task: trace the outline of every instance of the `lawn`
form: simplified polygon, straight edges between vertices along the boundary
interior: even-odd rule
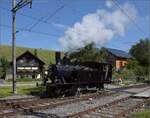
[[[38,79],[24,78],[17,78],[16,81],[18,84],[33,84],[38,82],[39,83],[43,82],[42,81],[42,79]],[[9,80],[5,80],[5,82],[3,83],[7,84],[11,84],[12,82],[12,80],[10,78]]]
[[[135,113],[130,117],[132,118],[150,118],[150,109],[148,110],[147,110]]]
[[[46,89],[44,88],[46,87],[41,87],[27,86],[18,86],[17,89],[17,94],[20,95],[38,95],[44,93]],[[12,87],[10,86],[8,87],[0,87],[0,98],[2,98],[7,97],[13,95],[12,92]]]
[[[42,83],[42,79],[36,79],[24,78],[20,78],[19,80],[19,78],[16,80],[17,90],[18,95],[33,95],[33,94],[35,95],[40,94],[45,91],[45,87],[36,87],[36,83],[42,84],[40,83]],[[13,95],[12,92],[12,80],[5,80],[3,85],[2,83],[2,86],[0,86],[0,98],[2,98]]]

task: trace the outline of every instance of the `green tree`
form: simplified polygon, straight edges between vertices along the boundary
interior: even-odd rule
[[[138,61],[140,65],[145,66],[147,66],[149,63],[149,52],[150,46],[149,48],[150,44],[150,43],[149,39],[141,39],[137,44],[133,45],[129,52],[130,52],[131,55]]]
[[[98,60],[101,62],[106,62],[106,57],[107,59],[108,54],[105,47],[102,47],[99,51],[99,52],[97,56]]]
[[[135,59],[130,59],[128,62],[127,66],[126,64],[126,69],[128,69],[128,70],[133,72],[135,75],[139,76],[143,76],[147,75],[147,72],[145,72],[149,70],[145,70],[148,68],[144,66],[141,66],[137,60]]]
[[[4,57],[2,57],[1,59],[0,57],[1,68],[0,72],[1,70],[1,76],[4,80],[6,77],[6,75],[10,67],[10,64],[8,60]]]
[[[88,61],[92,61],[101,62],[105,60],[105,56],[106,54],[103,47],[101,50],[95,47],[97,46],[93,43],[89,43],[91,44],[87,44],[85,47],[78,49],[74,52],[70,53],[70,55],[69,55],[71,59],[75,59],[75,58],[80,60],[81,62]]]
[[[76,58],[83,62],[84,61],[90,61],[94,59],[96,55],[96,51],[95,44],[93,43],[91,43],[87,45],[83,48],[77,49],[77,51],[70,53],[70,58],[72,59]]]
[[[129,62],[128,66],[130,69],[133,68],[135,73],[139,75],[148,75],[149,69],[149,59],[150,49],[149,45],[150,47],[150,43],[149,39],[141,39],[138,43],[132,46],[129,52],[130,52],[131,55],[134,59],[130,61],[130,64]]]

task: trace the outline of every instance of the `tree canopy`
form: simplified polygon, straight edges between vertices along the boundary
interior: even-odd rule
[[[130,52],[131,55],[138,61],[140,65],[144,66],[148,66],[149,62],[149,52],[150,54],[149,50],[150,42],[148,39],[141,39],[140,42],[136,43],[138,44],[133,45],[129,52]]]
[[[93,43],[89,43],[91,44],[87,44],[85,47],[78,49],[74,52],[70,53],[70,58],[73,59],[78,59],[82,62],[87,61],[92,61],[101,62],[105,61],[105,57],[106,53],[105,54],[105,49],[103,48],[99,49],[95,47],[97,46]]]
[[[149,39],[141,39],[138,43],[132,46],[129,52],[132,57],[133,57],[132,61],[129,62],[128,66],[129,68],[133,68],[134,69],[136,74],[139,75],[148,75],[149,65],[149,61],[150,49],[149,45],[150,47],[150,43]]]

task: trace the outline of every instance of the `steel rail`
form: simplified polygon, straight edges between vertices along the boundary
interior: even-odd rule
[[[9,116],[13,115],[20,114],[28,112],[33,112],[37,110],[43,110],[45,109],[54,107],[59,106],[65,104],[73,103],[81,101],[86,100],[92,97],[93,98],[97,98],[95,97],[101,96],[99,97],[109,96],[115,93],[113,92],[107,92],[109,93],[105,92],[107,93],[95,94],[97,93],[85,95],[84,96],[68,97],[56,99],[42,99],[34,101],[30,101],[29,104],[27,100],[25,103],[25,100],[22,104],[22,102],[15,104],[12,103],[12,107],[10,103],[10,108],[8,107],[7,106],[6,110],[0,110],[0,116]]]
[[[148,103],[150,103],[150,99],[147,99],[143,101],[128,109],[123,111],[123,112],[120,113],[114,116],[113,118],[121,118],[125,116],[125,115],[131,113],[132,111],[133,113],[135,109],[140,109],[138,108],[144,107],[142,106]]]
[[[92,108],[88,109],[84,111],[83,111],[73,114],[66,116],[68,118],[79,118],[87,114],[90,114],[97,111],[98,110],[100,110],[104,108],[107,108],[114,105],[114,106],[119,103],[123,102],[129,99],[132,99],[130,96],[129,97],[125,97],[118,100],[116,100],[112,102],[108,103],[104,105],[102,105]],[[125,116],[127,114],[132,112],[136,109],[140,108],[145,104],[150,103],[150,99],[146,99],[146,100],[140,102],[135,105],[134,106],[122,111],[123,112],[121,112],[117,114],[113,114],[115,115],[111,118],[121,118]]]
[[[82,116],[86,114],[90,114],[91,112],[95,112],[96,110],[101,109],[106,107],[111,106],[118,103],[129,99],[131,97],[127,96],[129,97],[125,97],[118,100],[112,101],[114,102],[107,103],[103,105],[98,106],[93,108],[88,109],[84,111],[79,112],[74,114],[68,115],[67,118],[77,118]]]

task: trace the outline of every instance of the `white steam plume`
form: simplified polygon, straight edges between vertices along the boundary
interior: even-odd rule
[[[87,44],[92,42],[97,43],[95,44],[101,46],[103,45],[110,41],[114,36],[124,36],[125,30],[125,26],[127,26],[130,22],[130,20],[127,15],[126,15],[118,8],[113,11],[101,9],[98,9],[95,13],[91,13],[84,16],[81,22],[79,22],[75,23],[73,27],[71,27],[67,28],[64,34],[64,36],[60,37],[58,41],[60,41],[59,42],[65,50],[75,49],[83,47]],[[128,3],[126,3],[120,7],[134,20],[136,17],[136,10],[134,6]]]
[[[108,8],[111,8],[113,5],[113,1],[111,0],[106,0],[106,3],[105,3]]]

